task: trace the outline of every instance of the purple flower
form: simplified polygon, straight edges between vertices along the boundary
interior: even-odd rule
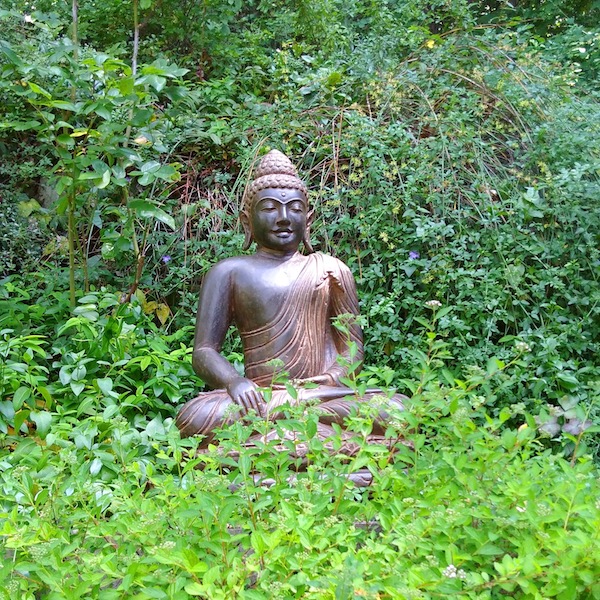
[[[420,258],[420,256],[419,252],[415,251],[410,251],[409,254],[409,260],[415,260]]]
[[[171,257],[169,255],[165,255],[161,257],[161,261],[165,264],[167,264],[171,259]]]

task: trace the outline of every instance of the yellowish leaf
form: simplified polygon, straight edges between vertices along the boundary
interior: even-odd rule
[[[145,314],[150,314],[156,311],[158,304],[156,301],[151,301],[142,305],[143,310]]]
[[[169,306],[163,303],[160,303],[157,308],[156,311],[156,315],[163,326],[166,322],[170,314],[170,311]]]

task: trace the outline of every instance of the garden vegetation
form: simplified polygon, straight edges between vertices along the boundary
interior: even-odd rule
[[[140,0],[0,2],[0,351],[0,597],[8,599],[363,598],[600,599],[600,323],[600,35],[598,3],[584,0],[502,2],[394,0]],[[268,444],[247,448],[243,442],[265,422],[236,423],[222,432],[220,446],[197,455],[198,439],[181,440],[173,421],[179,406],[204,387],[190,363],[197,294],[204,272],[219,259],[242,252],[243,234],[237,218],[244,187],[257,157],[275,147],[292,157],[306,181],[317,216],[311,235],[314,247],[340,257],[355,272],[364,322],[367,366],[349,382],[357,391],[378,385],[410,396],[406,411],[393,415],[387,445],[366,445],[373,417],[366,409],[348,423],[359,449],[351,459],[316,440],[317,413],[290,409],[277,428],[296,431],[308,450],[303,461]],[[374,478],[370,488],[354,487],[347,475],[366,468]],[[240,345],[233,334],[224,352],[241,369]]]

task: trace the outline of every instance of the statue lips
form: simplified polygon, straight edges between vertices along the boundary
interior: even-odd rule
[[[280,228],[282,229],[272,230],[272,231],[276,236],[284,238],[288,237],[293,233],[291,229],[287,228]]]

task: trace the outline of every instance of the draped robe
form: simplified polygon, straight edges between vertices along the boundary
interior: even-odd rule
[[[317,252],[308,256],[295,281],[285,290],[279,307],[274,317],[267,323],[254,329],[238,328],[244,348],[245,376],[261,387],[271,389],[266,415],[276,419],[277,408],[283,404],[319,399],[323,423],[341,422],[351,411],[356,402],[356,398],[346,399],[354,393],[339,380],[347,375],[346,363],[363,360],[361,331],[357,324],[350,325],[344,333],[332,326],[332,318],[345,314],[358,315],[358,304],[353,277],[347,266],[334,257]],[[183,436],[202,434],[211,439],[214,429],[239,417],[239,409],[224,388],[201,393],[184,405],[177,418],[177,425]],[[297,383],[297,398],[292,399],[276,376],[278,372]],[[326,376],[327,385],[303,388],[301,381],[315,376]],[[350,356],[350,342],[354,342],[355,356]],[[234,305],[232,321],[236,322]]]

